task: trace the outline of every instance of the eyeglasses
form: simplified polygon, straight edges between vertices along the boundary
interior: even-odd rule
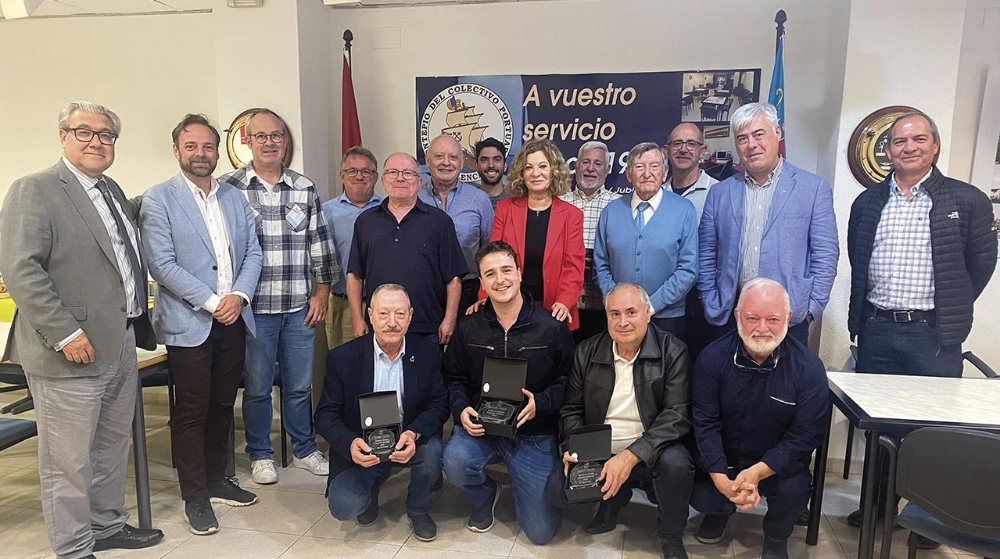
[[[670,149],[678,150],[682,147],[685,147],[693,151],[705,144],[694,140],[673,140],[675,141],[668,142],[667,145]]]
[[[79,141],[85,143],[90,143],[96,134],[100,143],[104,145],[114,145],[119,137],[115,134],[110,132],[96,132],[87,128],[71,128],[66,130],[73,133],[74,137]]]
[[[414,171],[408,170],[386,169],[383,174],[383,179],[394,180],[401,176],[406,180],[409,181],[413,180],[419,177],[419,173]]]
[[[373,169],[364,169],[348,168],[341,171],[351,178],[357,177],[360,174],[363,179],[368,179],[375,175],[376,171]]]
[[[286,134],[278,132],[274,132],[269,134],[261,133],[252,134],[252,138],[258,143],[262,144],[266,143],[268,139],[277,144],[283,142]]]

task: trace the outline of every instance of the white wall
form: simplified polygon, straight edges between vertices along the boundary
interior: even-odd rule
[[[57,132],[57,114],[70,101],[84,99],[106,105],[120,115],[124,125],[115,163],[108,173],[132,196],[179,172],[171,150],[171,130],[187,112],[200,112],[217,121],[218,113],[215,59],[213,55],[211,17],[205,13],[176,15],[85,18],[0,20],[0,106],[4,107],[4,129],[0,136],[0,197],[17,177],[51,166],[61,155]],[[110,46],[98,46],[97,37],[105,37]]]

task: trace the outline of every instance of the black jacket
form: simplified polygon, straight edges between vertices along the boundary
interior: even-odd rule
[[[993,224],[992,204],[986,194],[974,186],[945,176],[935,167],[923,186],[933,202],[930,217],[932,255],[934,271],[936,320],[939,343],[943,345],[961,344],[972,329],[973,303],[987,285],[997,264],[997,236]],[[864,318],[864,309],[867,304],[869,266],[876,232],[883,209],[889,198],[891,174],[884,182],[861,193],[852,205],[848,228],[847,248],[852,270],[848,325],[852,341],[857,336]]]
[[[515,323],[505,332],[499,322],[490,302],[486,302],[476,313],[462,318],[447,346],[443,361],[444,380],[448,390],[451,410],[457,427],[461,425],[460,415],[465,408],[478,403],[484,359],[488,356],[526,359],[528,363],[525,388],[535,395],[536,416],[518,429],[518,435],[553,435],[557,433],[559,410],[563,402],[566,380],[573,359],[574,343],[566,325],[553,318],[550,313],[526,300]]]
[[[650,323],[633,367],[633,380],[639,413],[645,432],[627,448],[647,465],[652,466],[665,448],[672,444],[683,441],[692,431],[690,420],[690,391],[689,376],[691,361],[687,347],[676,338]],[[604,332],[581,343],[576,352],[561,413],[561,424],[563,437],[583,425],[604,424],[615,384],[613,341],[608,333]]]

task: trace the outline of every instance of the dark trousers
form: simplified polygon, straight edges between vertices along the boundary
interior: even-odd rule
[[[790,477],[771,476],[758,483],[758,492],[767,499],[767,511],[763,520],[763,534],[778,539],[787,539],[793,531],[798,516],[805,510],[810,497],[810,475],[807,469],[803,468]],[[691,506],[703,514],[732,515],[736,509],[734,504],[717,489],[708,473],[699,470],[691,499]],[[735,478],[736,472],[731,472],[730,479]]]
[[[175,402],[169,423],[173,461],[177,470],[182,499],[186,502],[208,498],[208,484],[223,480],[227,463],[228,436],[233,417],[233,407],[240,383],[246,350],[246,331],[243,319],[239,318],[231,326],[225,326],[215,320],[207,340],[197,347],[167,346],[167,359],[175,389]]]
[[[478,301],[479,290],[481,286],[478,278],[472,278],[462,280],[462,290],[460,299],[458,316],[460,317],[464,316],[467,309]]]
[[[669,318],[652,318],[651,322],[657,326],[661,330],[668,332],[681,341],[686,343],[686,318],[682,316],[681,317]]]
[[[794,325],[790,325],[788,329],[787,336],[795,339],[808,347],[809,327],[808,321],[804,320]],[[710,326],[712,331],[711,336],[711,341],[716,340],[738,329],[733,315],[725,325],[721,326]]]
[[[963,369],[963,358],[960,344],[942,346],[938,341],[936,322],[933,317],[928,320],[905,323],[898,323],[887,317],[876,316],[871,312],[866,314],[858,339],[858,359],[856,367],[857,372],[884,374],[900,374],[920,376],[961,377]]]
[[[579,328],[573,332],[574,342],[578,344],[586,340],[607,330],[607,318],[605,310],[579,309]]]
[[[661,539],[671,539],[681,537],[688,519],[688,506],[691,496],[695,473],[694,462],[688,449],[682,444],[672,444],[665,449],[656,460],[652,468],[640,463],[633,468],[628,480],[609,501],[609,505],[621,507],[626,505],[631,498],[633,488],[641,488],[648,492],[652,490],[656,498],[659,514],[657,528],[657,536]],[[556,507],[565,508],[568,504],[564,490],[565,478],[561,464],[551,473],[546,483],[545,492],[547,501]]]

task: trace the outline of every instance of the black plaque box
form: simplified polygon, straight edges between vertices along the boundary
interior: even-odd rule
[[[568,502],[575,503],[602,499],[601,484],[597,479],[604,465],[611,456],[611,426],[606,424],[582,426],[572,432],[567,439],[565,446],[566,451],[575,456],[578,462],[570,465],[564,488]]]
[[[521,391],[525,386],[527,370],[527,361],[520,359],[486,357],[484,362],[479,402],[476,409],[479,416],[479,421],[485,430],[485,434],[513,438],[517,432],[516,418],[526,404],[526,399]]]
[[[387,462],[390,454],[394,451],[401,432],[401,419],[399,413],[396,391],[382,391],[359,395],[359,401],[360,417],[364,440],[372,449],[372,454],[378,456],[382,462]]]

